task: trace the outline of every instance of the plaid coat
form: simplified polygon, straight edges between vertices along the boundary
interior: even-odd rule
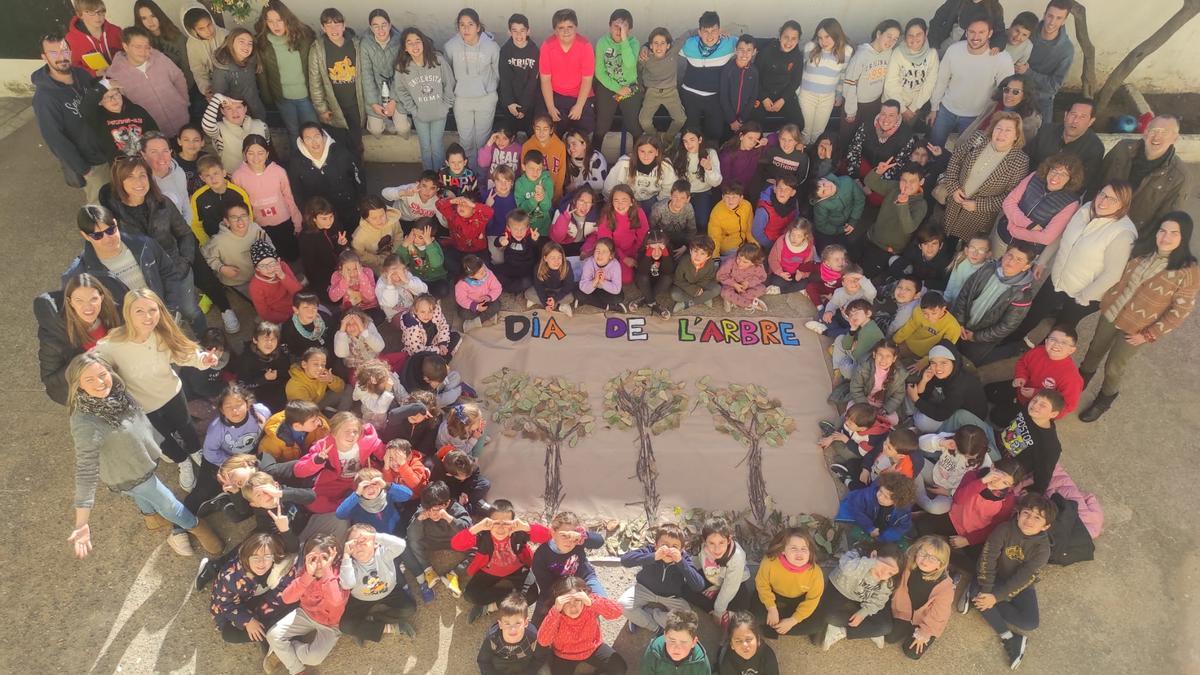
[[[1004,199],[1029,172],[1027,155],[1020,148],[1009,152],[977,191],[966,197],[976,201],[976,210],[972,212],[962,208],[951,196],[962,186],[979,156],[989,141],[989,137],[980,132],[955,149],[948,166],[940,181],[947,193],[944,224],[946,234],[964,240],[978,234],[985,235],[989,233],[1002,209]]]

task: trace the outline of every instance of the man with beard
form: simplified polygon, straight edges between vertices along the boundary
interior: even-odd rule
[[[1135,190],[1128,214],[1138,231],[1138,238],[1134,245],[1134,255],[1155,251],[1155,238],[1159,224],[1166,213],[1181,209],[1189,187],[1189,177],[1173,146],[1180,133],[1180,120],[1173,115],[1162,114],[1154,118],[1149,124],[1140,140],[1123,140],[1113,147],[1103,159],[1103,182],[1120,179],[1128,181]]]
[[[1042,161],[1062,151],[1077,156],[1084,167],[1086,194],[1085,201],[1095,194],[1101,183],[1104,148],[1102,141],[1091,127],[1095,121],[1095,101],[1085,97],[1075,102],[1064,113],[1063,122],[1055,124],[1043,124],[1032,142],[1026,144],[1025,151],[1030,157],[1030,168],[1039,167]]]
[[[92,78],[85,70],[71,65],[71,49],[61,33],[45,35],[41,40],[41,55],[46,64],[32,74],[31,80],[35,88],[33,106],[40,130],[47,146],[61,163],[67,185],[85,189],[85,203],[93,203],[97,200],[100,187],[109,182],[110,177],[104,149],[85,123],[80,110],[86,89]]]
[[[985,16],[979,15],[967,24],[964,40],[953,44],[947,49],[939,68],[938,77],[931,99],[931,110],[926,121],[931,127],[929,140],[934,146],[943,147],[952,132],[962,133],[988,106],[993,92],[1003,79],[1014,73],[1013,61],[1006,52],[992,53],[989,41],[993,30]]]

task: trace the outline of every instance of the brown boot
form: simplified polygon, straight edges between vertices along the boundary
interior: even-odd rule
[[[188,531],[189,533],[197,539],[203,549],[211,556],[218,556],[223,552],[224,544],[220,538],[205,521],[199,520],[197,526]]]
[[[171,523],[158,513],[153,513],[149,514],[143,514],[145,525],[148,530],[155,531],[172,527]]]

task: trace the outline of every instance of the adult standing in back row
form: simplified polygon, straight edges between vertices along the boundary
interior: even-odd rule
[[[1050,0],[1046,7],[1042,20],[1031,36],[1032,52],[1027,63],[1015,67],[1016,72],[1026,74],[1034,83],[1035,103],[1043,121],[1052,120],[1054,99],[1070,68],[1074,57],[1074,47],[1064,29],[1074,0]]]
[[[541,44],[538,66],[542,96],[538,106],[550,116],[560,137],[571,127],[579,128],[589,135],[595,130],[595,110],[591,100],[595,65],[595,56],[592,45],[577,30],[578,19],[574,10],[569,8],[556,11],[552,18],[554,33]]]
[[[444,52],[454,73],[454,114],[460,141],[469,158],[475,158],[491,134],[498,98],[500,48],[486,31],[475,9],[465,8],[458,13],[456,22],[457,34],[445,43]]]
[[[927,121],[932,127],[929,139],[934,146],[943,147],[951,133],[964,131],[988,106],[993,92],[1005,78],[1014,73],[1012,58],[1004,51],[993,54],[988,42],[992,35],[992,29],[987,19],[982,16],[971,21],[966,28],[966,39],[953,44],[947,49],[939,67],[938,79],[931,98],[931,109]]]

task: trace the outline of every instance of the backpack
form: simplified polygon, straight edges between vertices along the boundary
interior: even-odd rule
[[[1049,564],[1066,566],[1079,562],[1094,560],[1095,543],[1078,515],[1078,503],[1055,493],[1049,497],[1058,509],[1058,514],[1049,531],[1051,550]]]

